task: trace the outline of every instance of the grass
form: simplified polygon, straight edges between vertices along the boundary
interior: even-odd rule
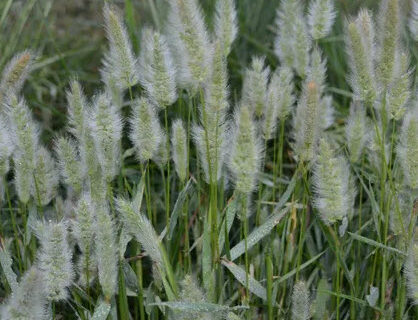
[[[416,319],[418,310],[411,295],[411,288],[418,285],[407,274],[414,238],[417,194],[415,189],[408,187],[398,151],[405,122],[390,119],[384,102],[380,110],[365,104],[370,135],[376,135],[375,148],[363,152],[360,161],[346,163],[357,190],[352,210],[343,222],[328,223],[317,203],[318,196],[316,160],[302,161],[294,148],[292,117],[279,119],[273,139],[262,143],[264,156],[260,170],[255,174],[257,187],[246,193],[235,189],[237,177],[225,166],[218,182],[211,169],[206,180],[202,162],[210,162],[210,145],[213,132],[206,131],[202,139],[206,149],[203,153],[196,148],[192,126],[200,123],[204,128],[209,122],[204,89],[200,88],[194,96],[189,89],[178,89],[178,100],[157,114],[158,120],[167,135],[163,137],[158,153],[167,153],[169,158],[165,163],[160,155],[141,163],[137,158],[125,124],[118,142],[120,160],[116,176],[102,185],[100,164],[90,163],[97,173],[87,173],[89,186],[83,185],[83,193],[91,195],[92,229],[91,248],[85,252],[74,232],[80,219],[76,208],[80,196],[62,178],[51,201],[44,206],[37,173],[33,173],[35,194],[28,202],[22,202],[16,189],[14,169],[4,175],[1,187],[4,191],[0,221],[0,302],[5,309],[17,287],[25,289],[24,276],[39,265],[42,235],[36,235],[37,221],[68,221],[70,255],[74,271],[82,254],[115,256],[108,263],[115,266],[116,274],[106,274],[106,266],[92,260],[94,270],[90,275],[88,261],[85,270],[88,286],[79,281],[80,271],[65,275],[73,280],[65,289],[67,299],[57,301],[45,300],[44,307],[52,319],[304,319],[304,313],[315,319]],[[42,130],[39,145],[44,145],[56,159],[54,140],[59,136],[69,135],[66,91],[71,80],[77,77],[89,99],[102,88],[101,61],[109,46],[103,30],[102,1],[91,2],[86,10],[76,2],[44,0],[13,1],[5,0],[0,5],[0,71],[20,50],[29,49],[38,56],[21,93]],[[367,7],[377,14],[377,1],[342,1],[334,1],[338,15],[330,35],[315,42],[326,58],[327,76],[324,94],[332,95],[335,112],[334,122],[322,134],[334,149],[337,163],[325,163],[330,172],[351,156],[344,133],[354,95],[347,78],[351,71],[345,44],[345,17],[356,15],[360,7]],[[274,51],[276,9],[280,0],[236,1],[239,32],[227,61],[230,106],[224,117],[230,126],[232,115],[239,109],[245,72],[253,56],[265,56],[267,65],[273,70],[282,66]],[[142,27],[149,25],[163,32],[169,6],[162,0],[132,1],[115,2],[120,5],[134,54],[140,54],[142,47],[140,39]],[[184,182],[177,176],[174,162],[170,161],[171,126],[175,119],[182,119],[187,135],[187,177]],[[136,84],[121,92],[123,100],[118,113],[126,124],[136,99],[146,94],[142,86]],[[215,20],[215,0],[201,0],[201,5],[210,31]],[[417,46],[405,29],[401,35],[411,59],[410,66],[416,66]],[[294,79],[296,102],[292,109],[300,102],[308,84],[296,74]],[[225,154],[233,152],[235,133],[227,130]],[[410,221],[403,223],[401,233],[393,229],[393,220],[410,215]],[[116,286],[110,295],[103,288],[107,277],[116,277]],[[412,97],[407,108],[415,108],[415,69],[411,84]],[[99,251],[95,242],[98,238],[110,244]],[[96,212],[106,212],[97,231]],[[251,140],[244,153],[243,162],[251,157]],[[311,298],[306,302],[299,290],[306,290]],[[391,86],[382,86],[382,96],[391,90]],[[30,291],[27,304],[30,314]],[[418,266],[411,265],[416,275]],[[216,125],[223,115],[216,116]]]

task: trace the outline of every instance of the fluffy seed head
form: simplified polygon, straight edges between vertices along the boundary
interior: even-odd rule
[[[116,241],[116,232],[114,223],[110,215],[108,207],[106,203],[95,203],[94,207],[96,219],[95,227],[96,241],[96,253],[98,268],[98,276],[101,287],[106,300],[109,301],[115,293],[117,284],[118,266],[118,247]]]
[[[120,117],[119,111],[111,102],[107,94],[103,93],[96,97],[94,108],[90,121],[90,127],[92,131],[92,135],[98,160],[103,173],[108,181],[112,180],[119,170],[120,158],[120,144],[122,128],[122,121]]]
[[[212,94],[216,93],[217,99],[220,104],[221,105],[215,104],[215,99],[212,99],[208,93],[207,99],[203,101],[199,107],[201,126],[194,125],[192,129],[193,133],[193,137],[199,154],[199,159],[204,171],[206,182],[210,183],[218,181],[221,175],[224,162],[224,148],[226,139],[225,134],[226,129],[225,127],[226,101],[220,101],[223,100],[221,92],[222,88],[216,84],[217,92],[214,91],[215,86],[210,89]]]
[[[398,52],[396,61],[397,65],[395,71],[394,80],[392,84],[390,85],[386,94],[386,103],[388,110],[390,118],[397,120],[401,119],[405,113],[407,104],[410,98],[411,94],[410,86],[411,80],[411,75],[412,71],[409,68],[409,57],[407,53],[403,52]]]
[[[142,33],[142,44],[143,46],[139,60],[139,65],[140,83],[145,89],[149,98],[160,108],[164,108],[174,103],[177,98],[176,85],[176,72],[174,64],[165,36],[151,29],[144,29]]]
[[[223,53],[222,45],[218,40],[214,44],[214,52],[211,65],[212,66],[208,83],[205,87],[205,107],[208,111],[206,112],[214,112],[225,111],[229,108],[228,97],[228,77],[227,70],[226,59]]]
[[[306,320],[310,319],[310,300],[308,288],[306,282],[300,281],[295,284],[293,288],[292,299],[292,320]]]
[[[138,81],[138,77],[136,73],[136,60],[133,53],[131,43],[122,18],[118,11],[115,7],[111,6],[106,3],[104,7],[104,16],[106,33],[109,43],[109,52],[105,55],[104,64],[106,70],[117,78],[120,89],[125,89],[135,85]]]
[[[26,204],[29,200],[33,185],[33,174],[36,167],[37,157],[37,150],[39,143],[39,130],[38,126],[33,120],[31,112],[23,99],[19,100],[16,96],[12,95],[8,97],[7,110],[10,122],[11,139],[15,147],[15,151],[13,156],[15,173],[15,184],[19,199]]]
[[[329,143],[322,137],[319,143],[318,153],[314,169],[314,189],[316,194],[316,198],[313,205],[318,209],[322,220],[328,225],[345,218],[352,209],[354,198],[354,192],[348,164],[342,156],[336,157]]]
[[[349,57],[351,72],[349,80],[355,95],[358,100],[361,100],[372,106],[376,97],[377,86],[375,78],[374,65],[374,29],[371,17],[368,12],[369,11],[364,10],[359,13],[357,20],[348,22],[346,29],[347,29],[346,44]]]
[[[300,1],[290,0],[282,0],[279,9],[277,10],[276,25],[276,37],[274,46],[274,50],[282,65],[293,69],[295,59],[294,54],[296,42],[295,37],[295,24],[294,22],[302,12],[301,3]]]
[[[67,224],[62,221],[60,222],[48,222],[38,223],[36,229],[36,233],[41,245],[38,257],[38,265],[43,275],[45,290],[48,300],[55,301],[66,299],[68,296],[67,288],[71,285],[74,277],[72,262],[72,252],[67,241]]]
[[[307,80],[308,82],[312,81],[316,83],[318,85],[320,92],[321,96],[325,86],[327,69],[326,66],[326,59],[322,59],[322,54],[319,48],[318,47],[314,47],[311,54],[310,59],[310,63],[307,75]]]
[[[65,183],[72,187],[74,191],[78,194],[81,192],[83,183],[83,173],[76,145],[71,139],[64,137],[59,137],[55,144],[55,151],[57,155],[59,168],[61,175],[64,179]]]
[[[368,129],[368,123],[366,113],[364,107],[361,103],[357,102],[358,103],[353,103],[350,109],[350,114],[346,126],[346,137],[347,147],[349,151],[350,155],[350,161],[355,163],[359,161],[363,152],[365,146],[369,138]]]
[[[277,107],[278,107],[277,115],[279,119],[283,120],[287,118],[291,111],[291,107],[292,107],[295,101],[294,91],[293,74],[290,68],[286,67],[282,67],[275,73],[278,73],[278,79],[271,82],[272,90],[275,90],[279,92],[279,99]],[[277,80],[277,85],[276,90],[272,88],[276,86],[274,84]]]
[[[27,78],[31,70],[33,62],[34,56],[30,51],[24,51],[15,55],[13,58],[5,67],[3,72],[1,76],[0,87],[0,100],[2,100],[6,94],[18,94],[22,87],[24,82]]]
[[[160,241],[157,235],[150,222],[144,215],[140,213],[138,208],[132,203],[125,199],[120,198],[116,200],[117,205],[117,209],[121,215],[122,220],[127,231],[139,241],[144,248],[144,249],[150,257],[155,264],[159,267],[161,267],[163,262],[163,258],[160,250]]]
[[[3,308],[0,308],[0,313],[1,319],[5,320],[28,319],[26,320],[33,319],[44,320],[48,319],[46,309],[46,299],[44,291],[44,283],[43,275],[36,267],[32,267],[24,274],[17,289],[7,301]]]
[[[172,128],[172,132],[171,139],[173,154],[173,159],[175,164],[175,168],[180,180],[184,182],[187,176],[188,157],[187,142],[187,137],[185,129],[182,121],[178,119],[174,121]]]
[[[323,130],[327,129],[333,125],[334,121],[334,112],[333,101],[333,97],[329,95],[325,95],[321,100],[320,103],[320,126],[322,130]]]
[[[252,119],[252,115],[249,107],[243,105],[235,112],[235,126],[233,130],[231,145],[231,152],[228,163],[229,168],[232,174],[236,190],[243,193],[248,194],[250,193],[255,189],[257,181],[257,175],[260,165],[263,151],[257,138],[257,134],[255,125]]]
[[[175,0],[170,1],[169,24],[170,45],[174,48],[172,51],[178,64],[177,71],[177,75],[179,83],[182,87],[195,89],[206,81],[209,74],[209,69],[211,57],[210,43],[207,30],[204,21],[200,6],[196,0]]]
[[[96,218],[94,212],[94,207],[91,198],[89,194],[85,193],[79,200],[75,209],[75,215],[76,219],[74,225],[74,234],[81,251],[85,253],[92,252],[93,244],[93,240],[95,236],[95,231],[94,224]]]
[[[207,183],[215,182],[220,179],[224,161],[225,132],[224,117],[222,113],[218,115],[219,120],[217,121],[213,119],[207,125],[207,129],[196,125],[192,127],[193,139],[199,154],[199,160],[205,174],[205,179]],[[216,123],[220,123],[217,127]]]
[[[6,175],[9,170],[9,159],[12,154],[14,150],[14,147],[12,142],[12,138],[10,132],[10,128],[4,116],[0,114],[0,177]]]
[[[233,43],[237,35],[238,30],[237,21],[237,15],[234,0],[217,0],[215,10],[215,38],[220,42],[223,49],[223,54],[225,58],[230,52],[232,43]]]
[[[68,112],[69,130],[74,137],[81,142],[85,133],[87,117],[86,113],[87,111],[88,105],[81,86],[79,82],[73,79],[70,84],[70,88],[67,92]]]
[[[309,54],[311,47],[311,40],[304,17],[301,10],[295,17],[294,26],[294,56],[293,67],[296,72],[301,78],[305,78],[308,70],[309,62]]]
[[[408,250],[408,254],[404,270],[406,278],[406,282],[409,295],[414,305],[418,305],[418,253],[417,228],[415,228],[415,233],[414,240],[412,241]]]
[[[336,16],[336,12],[334,8],[334,0],[316,0],[310,3],[308,17],[308,22],[312,38],[316,40],[326,37],[330,32]]]
[[[26,158],[21,155],[23,154],[15,153],[13,157],[14,169],[14,182],[18,197],[21,202],[26,204],[29,200],[31,195],[31,190],[34,184],[33,177],[33,170],[34,170],[31,166],[31,164],[27,162]]]
[[[263,124],[262,128],[263,132],[263,137],[266,141],[272,139],[276,131],[278,112],[279,112],[280,104],[282,103],[281,98],[280,77],[276,70],[270,81],[267,92],[267,99],[264,114]]]
[[[316,146],[321,129],[321,122],[319,88],[315,82],[309,82],[304,84],[302,95],[297,106],[293,122],[293,133],[294,143],[293,148],[296,154],[300,159],[302,161],[310,161],[313,157],[314,153],[314,149]]]
[[[24,99],[19,99],[13,95],[8,98],[7,110],[10,121],[10,126],[12,138],[12,141],[16,148],[16,152],[20,155],[31,169],[34,169],[36,165],[36,151],[39,141],[39,128],[33,119],[32,114]]]
[[[398,155],[403,171],[404,176],[407,184],[410,188],[414,189],[418,189],[418,139],[417,141],[418,133],[418,109],[415,103],[414,109],[408,112],[405,117],[401,128],[400,141],[397,151],[398,151]]]
[[[253,57],[250,68],[246,70],[242,92],[243,99],[242,103],[250,107],[255,115],[257,117],[261,118],[263,114],[265,108],[267,96],[267,88],[270,72],[269,67],[265,67],[265,57]]]
[[[154,106],[150,101],[145,98],[141,98],[134,103],[132,111],[133,113],[129,121],[130,123],[130,139],[134,145],[136,153],[140,161],[145,162],[153,158],[157,151],[159,146],[162,142],[162,137],[163,135],[161,126]]]
[[[75,210],[75,214],[76,218],[73,227],[73,232],[81,252],[81,255],[78,262],[78,268],[80,276],[80,280],[81,285],[85,286],[94,279],[94,274],[97,267],[97,263],[95,259],[94,241],[95,237],[95,216],[91,199],[89,194],[85,193],[79,201]]]
[[[40,202],[40,204],[44,206],[48,204],[56,195],[59,180],[59,176],[57,171],[55,162],[50,153],[47,149],[43,147],[39,147],[37,151],[37,158],[36,167],[34,171],[34,185],[32,189],[32,194],[33,198]]]
[[[395,59],[400,39],[400,15],[399,0],[384,0],[381,2],[380,11],[378,16],[379,24],[379,53],[377,58],[378,64],[377,68],[380,82],[381,81],[384,87],[388,86],[393,80],[395,65]]]
[[[164,129],[162,129],[161,143],[159,145],[157,150],[152,159],[160,168],[163,168],[167,163],[170,159],[171,146],[169,140],[167,139],[167,135]]]

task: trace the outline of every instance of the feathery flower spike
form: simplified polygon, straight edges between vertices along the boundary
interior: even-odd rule
[[[335,157],[334,152],[328,142],[324,138],[320,138],[317,157],[314,169],[314,188],[316,195],[313,205],[317,208],[324,223],[328,225],[334,223],[338,220],[341,220],[349,214],[353,208],[354,192],[348,164],[342,156]]]
[[[141,162],[145,162],[153,158],[156,154],[161,143],[162,143],[163,133],[154,105],[146,98],[141,98],[135,102],[132,111],[133,113],[129,121],[130,123],[130,139],[135,147],[136,154]]]
[[[399,158],[403,171],[404,176],[407,184],[410,188],[414,189],[418,189],[418,119],[418,107],[417,102],[415,102],[414,109],[408,112],[405,117],[401,128],[400,141],[397,149]]]
[[[170,0],[169,25],[170,44],[177,63],[177,78],[181,87],[186,88],[190,88],[195,90],[207,80],[209,73],[211,57],[212,53],[208,34],[200,6],[196,0]]]
[[[107,94],[103,93],[97,96],[94,104],[94,108],[90,122],[90,127],[92,131],[92,135],[94,142],[98,160],[107,181],[111,181],[118,171],[120,162],[120,144],[122,129],[122,121],[118,110],[111,102]]]
[[[310,299],[308,290],[307,285],[304,281],[300,281],[295,284],[293,288],[292,299],[292,320],[306,320],[310,319]]]
[[[336,14],[334,7],[334,0],[316,0],[311,2],[310,3],[308,17],[308,23],[311,35],[313,39],[317,40],[326,37],[330,32],[335,20]]]
[[[220,41],[221,45],[223,49],[223,53],[224,57],[227,57],[231,50],[232,43],[233,43],[237,35],[238,30],[237,21],[237,14],[235,6],[234,0],[217,0],[215,10],[215,38]]]
[[[142,31],[142,41],[143,47],[139,59],[139,65],[140,83],[145,89],[149,98],[160,108],[164,108],[174,103],[177,98],[176,85],[176,71],[173,60],[165,36],[154,30],[147,28]]]
[[[173,159],[175,164],[175,168],[178,175],[181,181],[184,182],[186,178],[187,172],[188,161],[187,138],[186,132],[184,128],[183,122],[179,119],[174,121],[172,128],[172,136],[171,140],[173,153]]]
[[[68,288],[72,283],[74,276],[72,261],[72,251],[67,241],[67,224],[62,221],[60,222],[39,222],[35,230],[41,245],[41,248],[38,257],[39,268],[43,275],[45,290],[48,300],[53,301],[57,301],[65,299],[68,297]]]
[[[117,83],[120,89],[126,89],[135,85],[138,81],[138,77],[136,73],[136,61],[125,25],[124,25],[123,20],[116,8],[106,3],[104,7],[104,17],[107,37],[109,42],[109,50],[104,59],[104,66],[107,71],[117,78]]]
[[[235,189],[243,193],[248,194],[252,192],[255,188],[257,183],[257,175],[260,165],[263,152],[257,137],[256,127],[252,119],[252,115],[249,107],[243,105],[235,112],[235,126],[233,130],[231,152],[228,165],[233,177]]]

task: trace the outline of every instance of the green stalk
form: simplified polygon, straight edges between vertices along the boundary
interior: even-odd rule
[[[336,300],[336,320],[339,320],[340,318],[340,259],[339,261],[340,250],[339,245],[336,245],[336,291],[337,295]],[[337,234],[337,230],[336,229],[337,227],[335,226],[335,234]]]
[[[268,315],[267,319],[269,320],[273,320],[273,303],[272,299],[273,289],[273,264],[271,254],[271,248],[268,248],[268,250],[266,256],[266,267],[267,287],[267,299],[268,311]]]
[[[143,280],[142,263],[142,259],[138,259],[135,263],[137,279],[138,279],[138,290],[139,288],[138,297],[139,310],[140,316],[140,320],[145,320],[145,315],[143,297]],[[139,255],[141,251],[141,247],[139,243],[137,243],[137,249],[136,251]]]
[[[125,284],[125,280],[121,264],[119,262],[119,271],[118,292],[119,312],[120,319],[128,319],[129,317],[129,309],[127,299],[126,289]]]
[[[244,241],[245,245],[245,279],[246,283],[245,287],[246,295],[246,300],[248,304],[250,303],[249,284],[249,265],[248,248],[248,244],[247,240],[248,234],[248,220],[247,213],[248,215],[247,208],[247,195],[243,194],[242,196],[243,214],[243,218],[242,216],[243,222]],[[250,320],[251,316],[251,312],[249,310],[247,313],[247,319]]]
[[[167,164],[167,174],[166,185],[165,196],[166,216],[166,224],[167,228],[169,226],[170,218],[170,159],[168,159]],[[166,144],[167,151],[168,156],[169,154],[169,148],[168,119],[168,112],[166,107],[164,110],[165,129],[167,134],[167,146]]]

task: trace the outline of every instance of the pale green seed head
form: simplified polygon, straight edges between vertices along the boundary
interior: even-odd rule
[[[308,15],[308,24],[310,29],[310,33],[313,39],[317,40],[326,37],[330,32],[336,16],[336,13],[334,7],[334,0],[315,0],[310,3]]]
[[[180,85],[185,88],[190,88],[195,92],[207,79],[209,75],[211,55],[212,55],[208,33],[199,4],[196,0],[174,0],[170,2],[169,22],[170,34],[170,44],[174,47],[172,51],[178,64],[177,71],[177,77]]]
[[[315,82],[308,82],[310,83],[305,83],[303,91],[298,103],[293,121],[293,137],[294,141],[293,148],[300,161],[310,161],[313,157],[316,146],[321,129],[321,121],[319,87]]]
[[[116,291],[118,272],[118,248],[116,240],[117,233],[107,205],[105,201],[100,202],[102,203],[95,203],[94,207],[96,219],[95,223],[96,243],[96,253],[98,268],[98,276],[101,287],[106,300],[108,301],[112,298]]]
[[[187,136],[182,120],[175,120],[172,127],[171,141],[172,145],[173,155],[173,160],[175,164],[175,168],[180,180],[183,182],[187,179],[188,156],[188,152],[187,147],[188,147],[187,140]]]
[[[256,117],[261,118],[265,109],[266,102],[267,98],[267,87],[269,79],[270,73],[269,67],[265,67],[265,57],[253,57],[250,68],[246,70],[242,92],[242,103],[250,107]]]
[[[39,128],[37,124],[34,120],[31,112],[24,99],[20,99],[13,95],[8,98],[8,114],[10,121],[10,126],[12,137],[12,141],[16,148],[16,151],[29,167],[30,169],[34,169],[36,165],[36,150],[39,143]]]
[[[316,197],[314,201],[314,205],[319,212],[322,220],[327,224],[332,224],[339,220],[341,220],[349,214],[353,208],[354,192],[348,164],[342,156],[336,157],[332,148],[324,138],[320,138],[314,170],[313,180]]]
[[[377,93],[373,59],[374,59],[372,48],[368,41],[373,29],[370,20],[370,24],[361,24],[357,21],[348,22],[347,29],[347,35],[346,39],[347,49],[350,61],[351,74],[349,80],[356,98],[364,102],[369,105],[373,105],[376,98]],[[369,29],[364,29],[366,25]]]
[[[92,112],[92,116],[90,120],[90,128],[92,132],[92,136],[98,161],[104,175],[107,181],[111,181],[118,171],[120,163],[120,144],[122,129],[122,122],[119,111],[111,102],[107,94],[103,93],[96,97],[94,104],[94,108]]]
[[[256,128],[252,118],[252,113],[249,107],[242,105],[236,113],[235,118],[235,127],[232,139],[231,152],[228,165],[233,177],[234,186],[237,191],[247,194],[251,193],[256,188],[257,182],[257,175],[262,157],[262,150],[259,144]]]
[[[293,68],[295,60],[295,48],[296,44],[295,33],[295,25],[294,21],[298,18],[302,11],[301,2],[297,0],[282,0],[279,9],[277,10],[276,25],[276,37],[274,45],[274,50],[282,65],[289,68]]]
[[[296,15],[294,22],[294,50],[294,54],[293,67],[296,72],[301,78],[305,78],[307,74],[309,65],[309,54],[312,44],[311,38],[308,31],[304,16],[302,12]]]
[[[211,67],[211,71],[208,84],[205,87],[205,107],[208,113],[218,112],[222,111],[226,111],[229,107],[228,96],[229,95],[228,88],[228,81],[227,66],[226,57],[224,56],[222,44],[219,40],[214,43],[214,53],[212,59]]]
[[[116,202],[117,206],[117,209],[121,215],[121,217],[127,232],[136,238],[136,239],[143,247],[145,251],[156,265],[160,271],[163,263],[163,257],[161,251],[160,241],[151,223],[144,215],[140,213],[140,208],[135,207],[135,203],[122,198],[118,198]]]
[[[238,32],[237,19],[237,15],[234,0],[217,0],[216,5],[215,12],[215,38],[220,42],[223,49],[223,56],[227,57],[231,50],[232,43],[233,43],[236,37]]]
[[[174,103],[177,97],[175,77],[176,79],[176,70],[174,64],[165,36],[151,29],[144,29],[142,33],[142,49],[139,60],[139,65],[140,83],[145,89],[149,98],[160,108],[164,108]]]
[[[68,113],[69,130],[72,134],[80,142],[83,138],[85,134],[87,118],[86,114],[88,109],[88,105],[81,86],[79,82],[73,79],[70,84],[70,90],[67,91]]]
[[[67,224],[63,222],[56,223],[56,222],[38,223],[36,229],[36,233],[41,245],[41,246],[38,256],[38,265],[43,275],[45,290],[48,300],[53,301],[58,301],[66,299],[68,296],[68,288],[72,283],[74,276],[72,261],[72,251],[69,246],[67,239]]]
[[[15,291],[0,309],[0,317],[5,320],[28,319],[46,320],[49,319],[45,308],[46,300],[43,275],[41,271],[33,265],[29,270],[24,273],[16,291]]]
[[[395,71],[394,81],[389,87],[386,93],[386,103],[390,118],[397,120],[401,120],[406,111],[406,107],[409,100],[411,96],[411,90],[410,86],[411,82],[411,74],[412,72],[409,68],[409,57],[407,53],[403,52],[397,52],[397,67]]]
[[[395,61],[396,53],[399,45],[400,37],[400,15],[399,0],[382,0],[378,18],[379,22],[379,35],[378,39],[380,48],[379,53],[377,58],[378,64],[377,68],[378,72],[379,80],[385,88],[394,80]]]
[[[105,69],[112,74],[118,79],[118,84],[121,89],[126,89],[135,85],[138,81],[138,77],[136,73],[136,62],[129,37],[121,15],[115,7],[105,4],[104,9],[104,17],[107,37],[109,42],[109,51],[105,57],[104,62]]]
[[[418,132],[418,113],[416,103],[414,109],[409,112],[405,117],[401,128],[400,141],[398,148],[398,155],[403,171],[406,183],[410,188],[414,189],[418,189],[418,138],[417,140]]]
[[[292,320],[307,320],[311,318],[310,313],[310,298],[309,291],[307,285],[304,281],[299,281],[294,285],[292,295],[292,310],[291,308],[292,316]]]
[[[64,179],[65,183],[72,187],[76,194],[78,194],[81,192],[83,184],[83,172],[76,145],[74,143],[70,138],[60,137],[55,144],[55,152],[56,152],[61,175]]]
[[[36,166],[34,172],[34,184],[31,191],[33,197],[37,202],[39,201],[41,205],[45,206],[56,196],[59,179],[59,175],[57,171],[55,161],[51,156],[48,150],[43,147],[39,147],[37,151],[37,159]]]
[[[16,54],[13,58],[4,68],[1,76],[0,85],[0,102],[4,102],[5,97],[9,94],[19,94],[19,93],[32,68],[34,58],[34,54],[29,51],[23,51],[23,52]]]
[[[346,141],[348,150],[350,154],[350,161],[354,163],[360,161],[364,148],[366,144],[369,139],[368,126],[369,125],[364,107],[361,103],[353,103],[350,109],[350,114],[346,126]]]
[[[130,138],[135,147],[136,153],[140,161],[145,162],[153,158],[156,154],[161,143],[162,143],[163,133],[154,105],[146,98],[141,98],[135,102],[132,111],[132,115],[129,121],[130,123]]]
[[[409,296],[413,303],[414,304],[418,304],[418,247],[417,232],[417,228],[415,228],[415,235],[412,241],[408,250],[408,255],[406,261],[404,270],[406,278],[406,282]]]

